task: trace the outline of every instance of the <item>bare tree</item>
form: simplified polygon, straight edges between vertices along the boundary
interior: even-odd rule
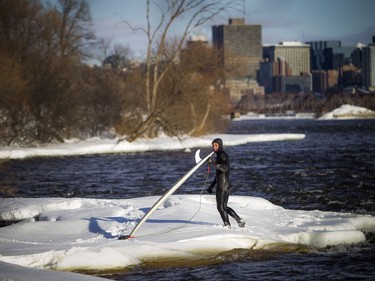
[[[84,0],[59,0],[56,9],[57,12],[60,16],[60,27],[57,35],[61,60],[62,59],[70,58],[68,59],[76,58],[80,61],[88,57],[89,55],[89,48],[94,42],[95,35],[92,30],[92,21],[88,3]]]
[[[42,13],[42,7],[38,1],[24,0],[18,1],[0,1],[0,59],[1,63],[0,70],[0,112],[2,116],[0,123],[0,140],[9,144],[21,136],[25,136],[28,130],[31,126],[26,127],[30,121],[28,104],[30,93],[29,84],[31,80],[25,69],[29,60],[29,55],[34,53],[38,47],[40,34],[39,29],[39,19]]]
[[[25,0],[11,1],[1,0],[0,5],[0,49],[1,71],[4,75],[0,80],[0,112],[5,117],[0,120],[2,129],[0,138],[8,143],[15,141],[22,143],[30,143],[34,141],[48,142],[54,139],[63,140],[62,134],[68,126],[68,120],[75,115],[76,103],[79,92],[78,87],[79,82],[78,67],[87,54],[85,48],[93,36],[90,27],[90,15],[86,1],[60,0],[57,8],[49,6],[45,8],[39,0]]]
[[[112,57],[116,57],[121,58],[125,64],[129,64],[130,61],[133,55],[132,51],[129,46],[117,43],[113,44],[112,40],[108,38],[99,38],[95,44],[94,53],[94,58],[98,60],[99,62],[103,64],[105,60],[112,56]]]
[[[103,62],[111,53],[111,51],[112,39],[108,38],[99,38],[96,43],[95,46],[95,51],[94,58],[103,63]]]
[[[154,126],[158,124],[163,113],[167,109],[168,103],[165,102],[165,95],[160,91],[163,80],[166,79],[166,75],[171,72],[178,59],[179,54],[188,35],[197,28],[211,21],[214,17],[238,8],[240,4],[239,1],[203,0],[174,0],[156,1],[146,0],[146,19],[147,23],[146,28],[137,28],[132,26],[129,22],[125,21],[131,29],[144,32],[147,37],[147,50],[146,59],[145,82],[147,113],[147,117],[142,120],[134,132],[127,137],[127,141],[132,141],[150,131]],[[180,38],[173,40],[173,44],[167,44],[174,27],[183,17],[186,21]],[[159,12],[160,17],[156,25],[152,26],[151,16],[156,14],[155,11]],[[180,91],[174,91],[167,96],[170,101],[178,97]]]
[[[180,57],[180,64],[181,80],[186,81],[182,90],[184,93],[180,102],[185,105],[187,117],[181,120],[188,125],[187,132],[190,135],[198,135],[211,130],[217,126],[209,126],[212,119],[217,119],[221,120],[220,116],[226,114],[229,109],[229,101],[225,98],[224,91],[219,80],[224,78],[225,70],[221,66],[220,56],[216,48],[209,47],[205,42],[200,41],[190,42],[186,48],[182,50]]]

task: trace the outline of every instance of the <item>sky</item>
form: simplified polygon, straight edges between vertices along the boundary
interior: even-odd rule
[[[247,24],[262,24],[262,44],[273,44],[284,41],[301,41],[340,40],[343,46],[354,46],[360,42],[367,45],[372,42],[372,37],[375,33],[375,22],[374,18],[375,0],[250,0],[243,0],[243,5],[241,11],[237,11],[223,17],[218,17],[195,32],[206,36],[211,43],[211,29],[213,25],[227,24],[229,17],[235,18],[244,17]],[[93,20],[96,37],[108,39],[113,43],[121,44],[131,48],[134,55],[144,55],[146,48],[146,37],[144,33],[132,31],[123,21],[127,21],[136,27],[146,27],[146,9],[144,0],[88,0]],[[177,24],[176,33],[183,28],[184,23],[181,19]]]

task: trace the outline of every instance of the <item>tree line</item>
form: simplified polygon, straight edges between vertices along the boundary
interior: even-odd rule
[[[83,139],[94,136],[117,137],[131,141],[141,137],[155,137],[161,134],[180,136],[185,134],[194,135],[219,131],[226,126],[221,117],[229,112],[229,102],[221,87],[217,86],[223,74],[218,66],[220,61],[215,51],[204,45],[198,44],[193,51],[183,51],[183,43],[192,28],[203,24],[216,14],[227,9],[220,1],[165,1],[167,6],[163,7],[152,1],[147,1],[147,14],[156,7],[160,9],[163,16],[157,28],[143,29],[149,41],[146,59],[139,67],[132,68],[125,72],[109,70],[101,67],[89,67],[85,62],[94,55],[91,51],[100,49],[104,41],[95,37],[88,1],[82,0],[59,0],[55,6],[38,0],[0,0],[0,144],[5,145],[27,145],[57,141],[75,138]],[[171,27],[179,17],[187,15],[191,18],[182,37],[174,38],[169,36]]]

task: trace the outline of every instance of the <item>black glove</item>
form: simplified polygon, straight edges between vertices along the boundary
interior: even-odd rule
[[[216,176],[213,181],[210,185],[207,190],[208,193],[212,194],[213,189],[215,186],[217,182],[216,180]]]

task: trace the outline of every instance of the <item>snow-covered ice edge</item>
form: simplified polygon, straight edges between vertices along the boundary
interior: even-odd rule
[[[239,228],[231,221],[234,228],[230,229],[224,228],[216,209],[215,195],[172,195],[149,219],[138,231],[135,238],[124,240],[116,239],[120,234],[129,234],[139,220],[158,198],[154,196],[119,200],[72,198],[9,198],[0,200],[0,220],[5,221],[24,220],[19,223],[0,228],[0,261],[28,267],[68,271],[77,270],[113,270],[135,265],[148,261],[180,259],[194,260],[235,249],[271,249],[281,245],[303,245],[310,248],[321,248],[343,244],[354,244],[366,241],[364,231],[375,232],[375,217],[345,213],[293,210],[285,209],[261,198],[246,196],[232,196],[229,203],[246,222],[245,228]]]
[[[139,139],[131,143],[125,140],[120,142],[116,139],[108,139],[92,138],[84,141],[74,140],[67,140],[65,143],[53,144],[35,147],[6,147],[0,148],[0,159],[20,159],[32,157],[45,157],[68,156],[95,154],[116,153],[127,153],[151,151],[162,151],[185,150],[201,147],[210,147],[211,141],[215,138],[219,137],[223,139],[226,146],[234,146],[254,142],[280,141],[287,140],[300,140],[304,138],[305,134],[251,134],[243,135],[221,134],[207,135],[202,137],[196,138],[186,136],[181,138],[164,136],[153,139]]]

